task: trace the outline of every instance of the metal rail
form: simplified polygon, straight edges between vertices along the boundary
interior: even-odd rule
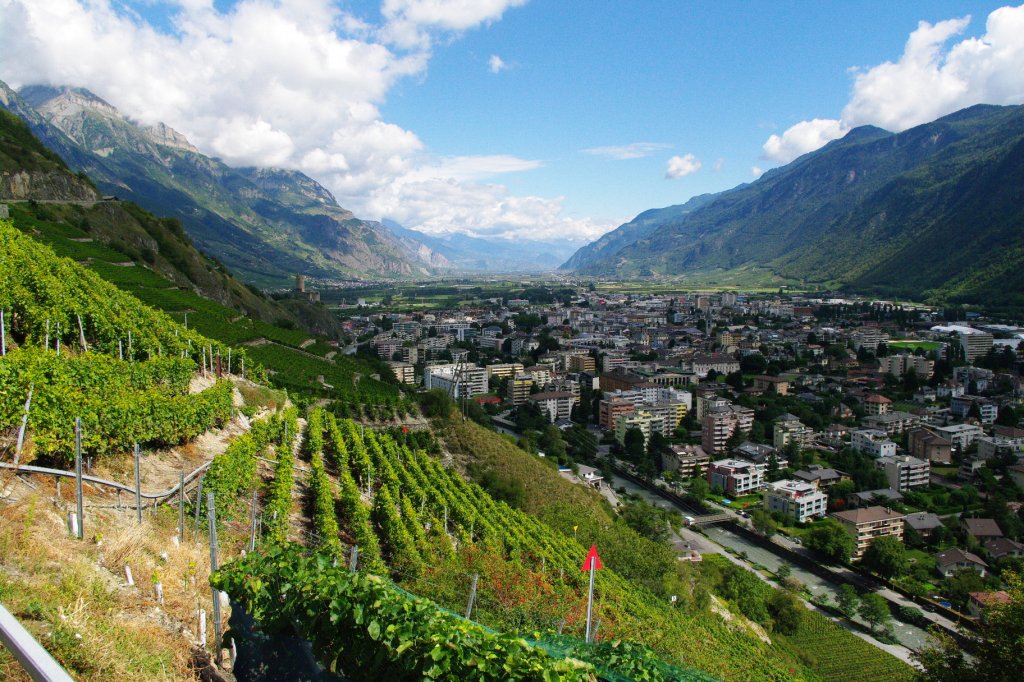
[[[73,682],[72,678],[6,608],[0,603],[0,643],[10,652],[32,679],[38,682]]]
[[[0,469],[14,470],[19,473],[28,473],[53,476],[75,478],[76,472],[28,465],[16,465],[0,462]],[[207,462],[185,476],[182,482],[167,491],[153,492],[141,492],[140,497],[148,499],[157,499],[166,498],[178,493],[182,486],[186,486],[208,468],[212,462]],[[87,475],[83,475],[81,480],[92,484],[106,486],[134,494],[136,490],[134,487],[105,479]]]

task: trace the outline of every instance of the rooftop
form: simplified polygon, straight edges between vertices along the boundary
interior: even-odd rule
[[[904,518],[904,515],[887,508],[879,506],[873,506],[864,508],[837,512],[832,515],[836,518],[857,525],[887,520],[895,520]]]

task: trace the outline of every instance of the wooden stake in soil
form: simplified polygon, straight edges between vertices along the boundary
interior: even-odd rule
[[[84,539],[83,497],[82,474],[81,447],[81,421],[80,417],[76,417],[75,422],[75,450],[76,484],[77,514],[78,519],[77,528],[77,535],[80,540]]]
[[[135,474],[135,502],[137,521],[138,526],[142,524],[142,511],[141,494],[140,471],[140,451],[139,446],[136,442],[134,446]]]
[[[30,384],[30,388],[24,409],[24,413],[18,435],[15,452],[14,463],[15,467],[18,466],[23,445],[32,396],[34,388],[34,384]]]
[[[214,493],[207,493],[207,507],[209,527],[210,557],[211,574],[218,569],[218,550]],[[214,644],[214,657],[216,662],[220,664],[221,632],[221,621],[220,598],[219,590],[213,589]]]

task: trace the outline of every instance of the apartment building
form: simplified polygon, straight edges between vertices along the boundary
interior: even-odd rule
[[[827,508],[828,496],[814,485],[806,482],[794,480],[781,480],[772,483],[768,483],[763,493],[763,504],[765,509],[771,512],[779,512],[796,523],[803,523],[817,516],[824,516]]]
[[[868,428],[880,430],[885,432],[890,436],[900,435],[906,431],[921,424],[921,418],[911,413],[899,411],[891,411],[883,414],[867,416],[863,420],[863,424]]]
[[[512,405],[517,407],[525,403],[530,394],[532,388],[534,384],[534,379],[532,375],[524,373],[520,373],[509,379],[506,385],[506,398]]]
[[[552,391],[550,392],[543,392],[527,396],[528,401],[534,403],[549,420],[552,423],[562,420],[569,420],[574,400],[572,393],[567,391]]]
[[[879,373],[884,374],[890,374],[900,377],[912,370],[922,379],[930,378],[934,372],[934,361],[918,356],[910,354],[897,354],[884,357],[879,359]]]
[[[487,393],[489,389],[487,374],[485,369],[478,367],[463,367],[456,370],[456,366],[452,365],[427,366],[424,373],[424,385],[427,390],[438,389],[445,391],[455,398],[470,397]]]
[[[708,468],[707,475],[707,481],[713,487],[717,486],[724,490],[726,494],[736,497],[756,492],[763,488],[765,468],[761,465],[734,459],[723,459],[711,463]]]
[[[672,445],[669,453],[662,454],[662,463],[665,470],[677,472],[680,477],[686,479],[704,476],[710,462],[710,457],[701,446],[693,445]]]
[[[800,447],[806,447],[811,444],[813,437],[813,431],[805,425],[794,415],[787,413],[776,419],[773,431],[773,446],[778,450],[784,450],[791,442]]]
[[[896,444],[890,440],[886,432],[875,429],[856,429],[851,432],[851,447],[856,451],[870,455],[876,458],[895,456],[896,452]]]
[[[788,395],[790,386],[790,381],[776,376],[753,376],[753,389],[758,392],[765,393],[773,393],[781,396]]]
[[[913,428],[908,433],[908,449],[911,455],[938,464],[950,464],[952,460],[952,444],[950,440],[926,428]]]
[[[522,363],[502,363],[487,365],[485,367],[489,377],[497,377],[503,379],[509,379],[524,371],[524,367]]]
[[[956,450],[962,453],[978,438],[984,435],[984,430],[979,426],[975,424],[953,424],[948,426],[936,427],[932,430],[937,433],[948,439]]]
[[[635,404],[631,401],[619,398],[612,398],[610,399],[602,399],[599,404],[599,425],[606,429],[610,430],[615,429],[618,417],[633,414],[636,410]]]
[[[891,409],[892,401],[885,396],[877,394],[870,394],[865,400],[865,409],[868,415],[878,415],[888,413]]]
[[[855,547],[852,558],[860,561],[870,543],[880,537],[892,536],[902,542],[904,530],[904,515],[880,506],[874,506],[833,513],[832,516],[855,538]]]
[[[994,402],[983,397],[968,395],[959,396],[951,398],[950,410],[954,417],[961,419],[967,419],[971,412],[972,406],[976,405],[980,414],[982,423],[988,424],[992,424],[998,416],[998,405]]]
[[[596,361],[588,354],[586,355],[572,355],[567,358],[567,367],[569,372],[586,372],[590,374],[596,374]]]
[[[635,412],[637,413],[620,415],[616,418],[615,429],[615,435],[616,439],[620,444],[624,444],[626,432],[633,428],[639,429],[643,434],[645,443],[649,442],[652,435],[655,431],[659,431],[662,427],[662,419],[647,412]]]
[[[404,384],[414,384],[415,380],[414,365],[402,362],[390,361],[387,364],[391,369],[397,381]]]
[[[973,363],[974,360],[987,354],[992,347],[994,342],[994,337],[990,334],[971,329],[964,329],[959,333],[960,344],[963,350],[968,363]]]
[[[929,485],[930,465],[928,461],[905,455],[902,456],[882,456],[875,461],[876,467],[885,473],[890,488],[901,492],[905,492],[910,489]]]

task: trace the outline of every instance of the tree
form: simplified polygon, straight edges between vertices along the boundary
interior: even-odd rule
[[[633,462],[638,463],[644,459],[644,439],[643,432],[638,428],[634,427],[627,430],[624,437],[624,446],[626,457]]]
[[[656,542],[665,542],[669,536],[667,521],[663,513],[657,508],[650,504],[640,500],[628,502],[623,509],[621,515],[626,524],[638,533]]]
[[[789,635],[794,634],[799,628],[802,619],[803,609],[796,595],[789,591],[776,589],[769,599],[767,606],[769,614],[772,619],[772,626],[774,631]]]
[[[846,561],[854,551],[855,545],[854,539],[847,530],[834,519],[828,518],[814,525],[806,536],[806,545],[811,548],[837,561]]]
[[[763,509],[756,509],[751,516],[752,524],[755,530],[768,538],[775,534],[778,526],[767,510]]]
[[[687,497],[691,500],[698,504],[703,504],[710,492],[710,485],[704,478],[696,477],[690,481]]]
[[[888,603],[883,597],[875,593],[867,593],[861,597],[858,613],[871,627],[872,632],[880,626],[883,630],[891,619],[891,615]]]
[[[876,538],[868,547],[862,559],[862,565],[872,571],[888,579],[893,578],[906,573],[909,565],[904,544],[896,538],[891,536]]]
[[[1002,604],[992,604],[986,608],[986,618],[977,624],[976,641],[971,662],[965,661],[962,647],[949,635],[939,632],[931,633],[937,643],[921,650],[915,657],[925,670],[924,679],[939,682],[1009,682],[1019,680],[1024,666],[1024,647],[1019,646],[1024,637],[1024,587],[1018,574],[1010,572],[1004,574],[1009,602]]]
[[[766,477],[769,482],[778,481],[782,476],[778,461],[777,453],[773,452],[769,456]]]
[[[765,592],[770,589],[752,572],[739,567],[734,567],[724,578],[721,595],[735,604],[743,614],[752,620],[762,623],[768,622],[769,616],[765,601]]]
[[[987,590],[986,582],[974,569],[966,568],[957,571],[945,580],[943,584],[945,594],[953,604],[961,608],[967,605],[970,592],[982,592]]]
[[[860,602],[860,598],[855,588],[848,583],[844,583],[839,587],[837,597],[837,605],[840,612],[848,618],[852,618],[856,612]]]

